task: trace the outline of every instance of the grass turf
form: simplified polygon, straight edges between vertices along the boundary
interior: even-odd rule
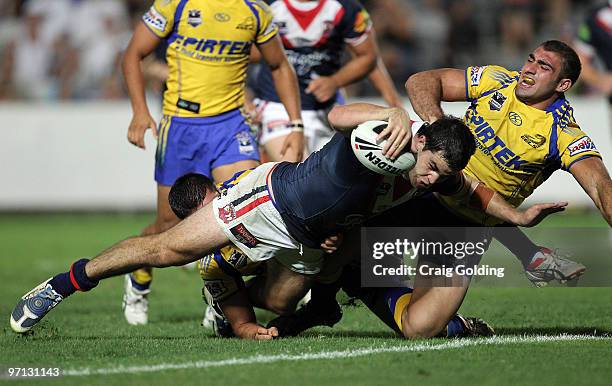
[[[178,269],[157,270],[151,299],[150,324],[139,328],[130,327],[123,320],[121,309],[122,279],[114,278],[103,282],[98,289],[86,295],[78,294],[61,304],[30,334],[21,337],[13,333],[8,325],[8,316],[18,297],[41,281],[69,266],[77,257],[94,255],[117,240],[138,233],[152,217],[148,214],[44,215],[3,215],[0,220],[0,315],[5,315],[0,342],[0,367],[59,367],[63,369],[94,369],[141,365],[176,364],[197,361],[215,361],[264,355],[295,355],[388,346],[416,346],[426,344],[421,341],[411,342],[398,339],[363,307],[346,308],[342,322],[334,329],[316,329],[298,338],[263,343],[235,340],[219,340],[198,325],[201,316],[200,281],[196,274]],[[509,384],[608,384],[611,377],[612,340],[478,345],[436,350],[376,354],[346,358],[282,361],[125,374],[17,380],[9,384],[30,384],[35,381],[47,384],[173,384],[300,385],[323,384]],[[612,334],[611,288],[476,288],[470,290],[461,310],[463,314],[480,316],[492,323],[500,335]],[[551,218],[545,226],[605,227],[598,213],[569,213],[557,219]],[[437,339],[427,344],[445,344],[447,340]]]

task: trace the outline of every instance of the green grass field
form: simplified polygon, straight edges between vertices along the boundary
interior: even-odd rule
[[[285,385],[479,384],[486,385],[610,385],[612,371],[612,288],[472,288],[460,312],[485,318],[497,329],[498,337],[491,339],[408,341],[397,338],[363,307],[347,307],[342,321],[334,329],[319,328],[297,338],[258,343],[233,339],[218,339],[199,325],[203,308],[200,295],[200,280],[196,273],[177,269],[156,270],[150,309],[150,324],[141,328],[130,327],[124,322],[121,310],[122,278],[106,280],[90,294],[77,294],[61,304],[30,334],[21,337],[11,332],[8,322],[10,312],[19,296],[46,278],[67,268],[76,258],[93,255],[121,238],[137,234],[153,216],[149,214],[43,215],[0,214],[0,313],[3,319],[0,341],[0,371],[6,374],[7,367],[59,367],[68,374],[60,378],[7,380],[5,374],[0,381],[12,384],[43,384],[139,385],[186,384]],[[569,213],[547,221],[547,226],[606,227],[597,213]]]

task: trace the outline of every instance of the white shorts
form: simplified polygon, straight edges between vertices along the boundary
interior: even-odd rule
[[[230,188],[223,194],[213,200],[213,214],[225,234],[233,244],[239,248],[253,261],[262,261],[274,258],[293,271],[302,274],[315,274],[320,271],[323,260],[322,250],[304,247],[290,235],[280,214],[274,204],[268,188],[267,181],[273,169],[277,163],[265,163],[255,169]]]
[[[261,117],[261,130],[259,140],[260,145],[264,146],[269,140],[290,134],[292,129],[288,127],[289,118],[285,109],[281,103],[266,101],[255,98],[254,102],[257,112]],[[334,134],[334,130],[329,127],[326,110],[304,110],[301,112],[304,125],[304,134],[306,138],[307,147],[305,156],[313,152],[321,149],[331,138]]]

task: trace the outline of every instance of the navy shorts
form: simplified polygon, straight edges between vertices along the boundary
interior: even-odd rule
[[[209,117],[187,118],[164,116],[160,123],[155,168],[155,179],[159,185],[171,186],[182,175],[193,172],[202,174],[212,178],[211,171],[217,167],[245,160],[259,160],[258,146],[249,126],[239,108],[225,113]]]

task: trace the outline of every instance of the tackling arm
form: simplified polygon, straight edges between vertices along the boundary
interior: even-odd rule
[[[481,210],[489,215],[512,224],[520,226],[531,227],[536,225],[542,221],[548,215],[565,210],[567,202],[548,203],[536,204],[525,210],[520,210],[512,206],[503,199],[503,197],[479,181],[473,179],[461,172],[461,180],[455,185],[457,188],[453,190],[446,189],[440,193],[446,195],[451,196],[469,206]]]
[[[244,288],[238,291],[227,298],[218,302],[223,314],[230,324],[235,335],[240,338],[245,339],[266,340],[270,340],[278,336],[278,330],[274,327],[267,329],[257,323],[255,314],[252,306],[248,298],[248,294]]]
[[[570,167],[569,171],[589,196],[600,211],[606,221],[612,226],[612,181],[608,172],[601,159],[596,157],[590,157],[577,162]]]
[[[413,75],[407,80],[405,85],[410,101],[414,110],[421,119],[429,122],[433,122],[442,117],[444,114],[440,105],[441,101],[466,101],[465,73],[463,70],[447,68],[421,72]]]

